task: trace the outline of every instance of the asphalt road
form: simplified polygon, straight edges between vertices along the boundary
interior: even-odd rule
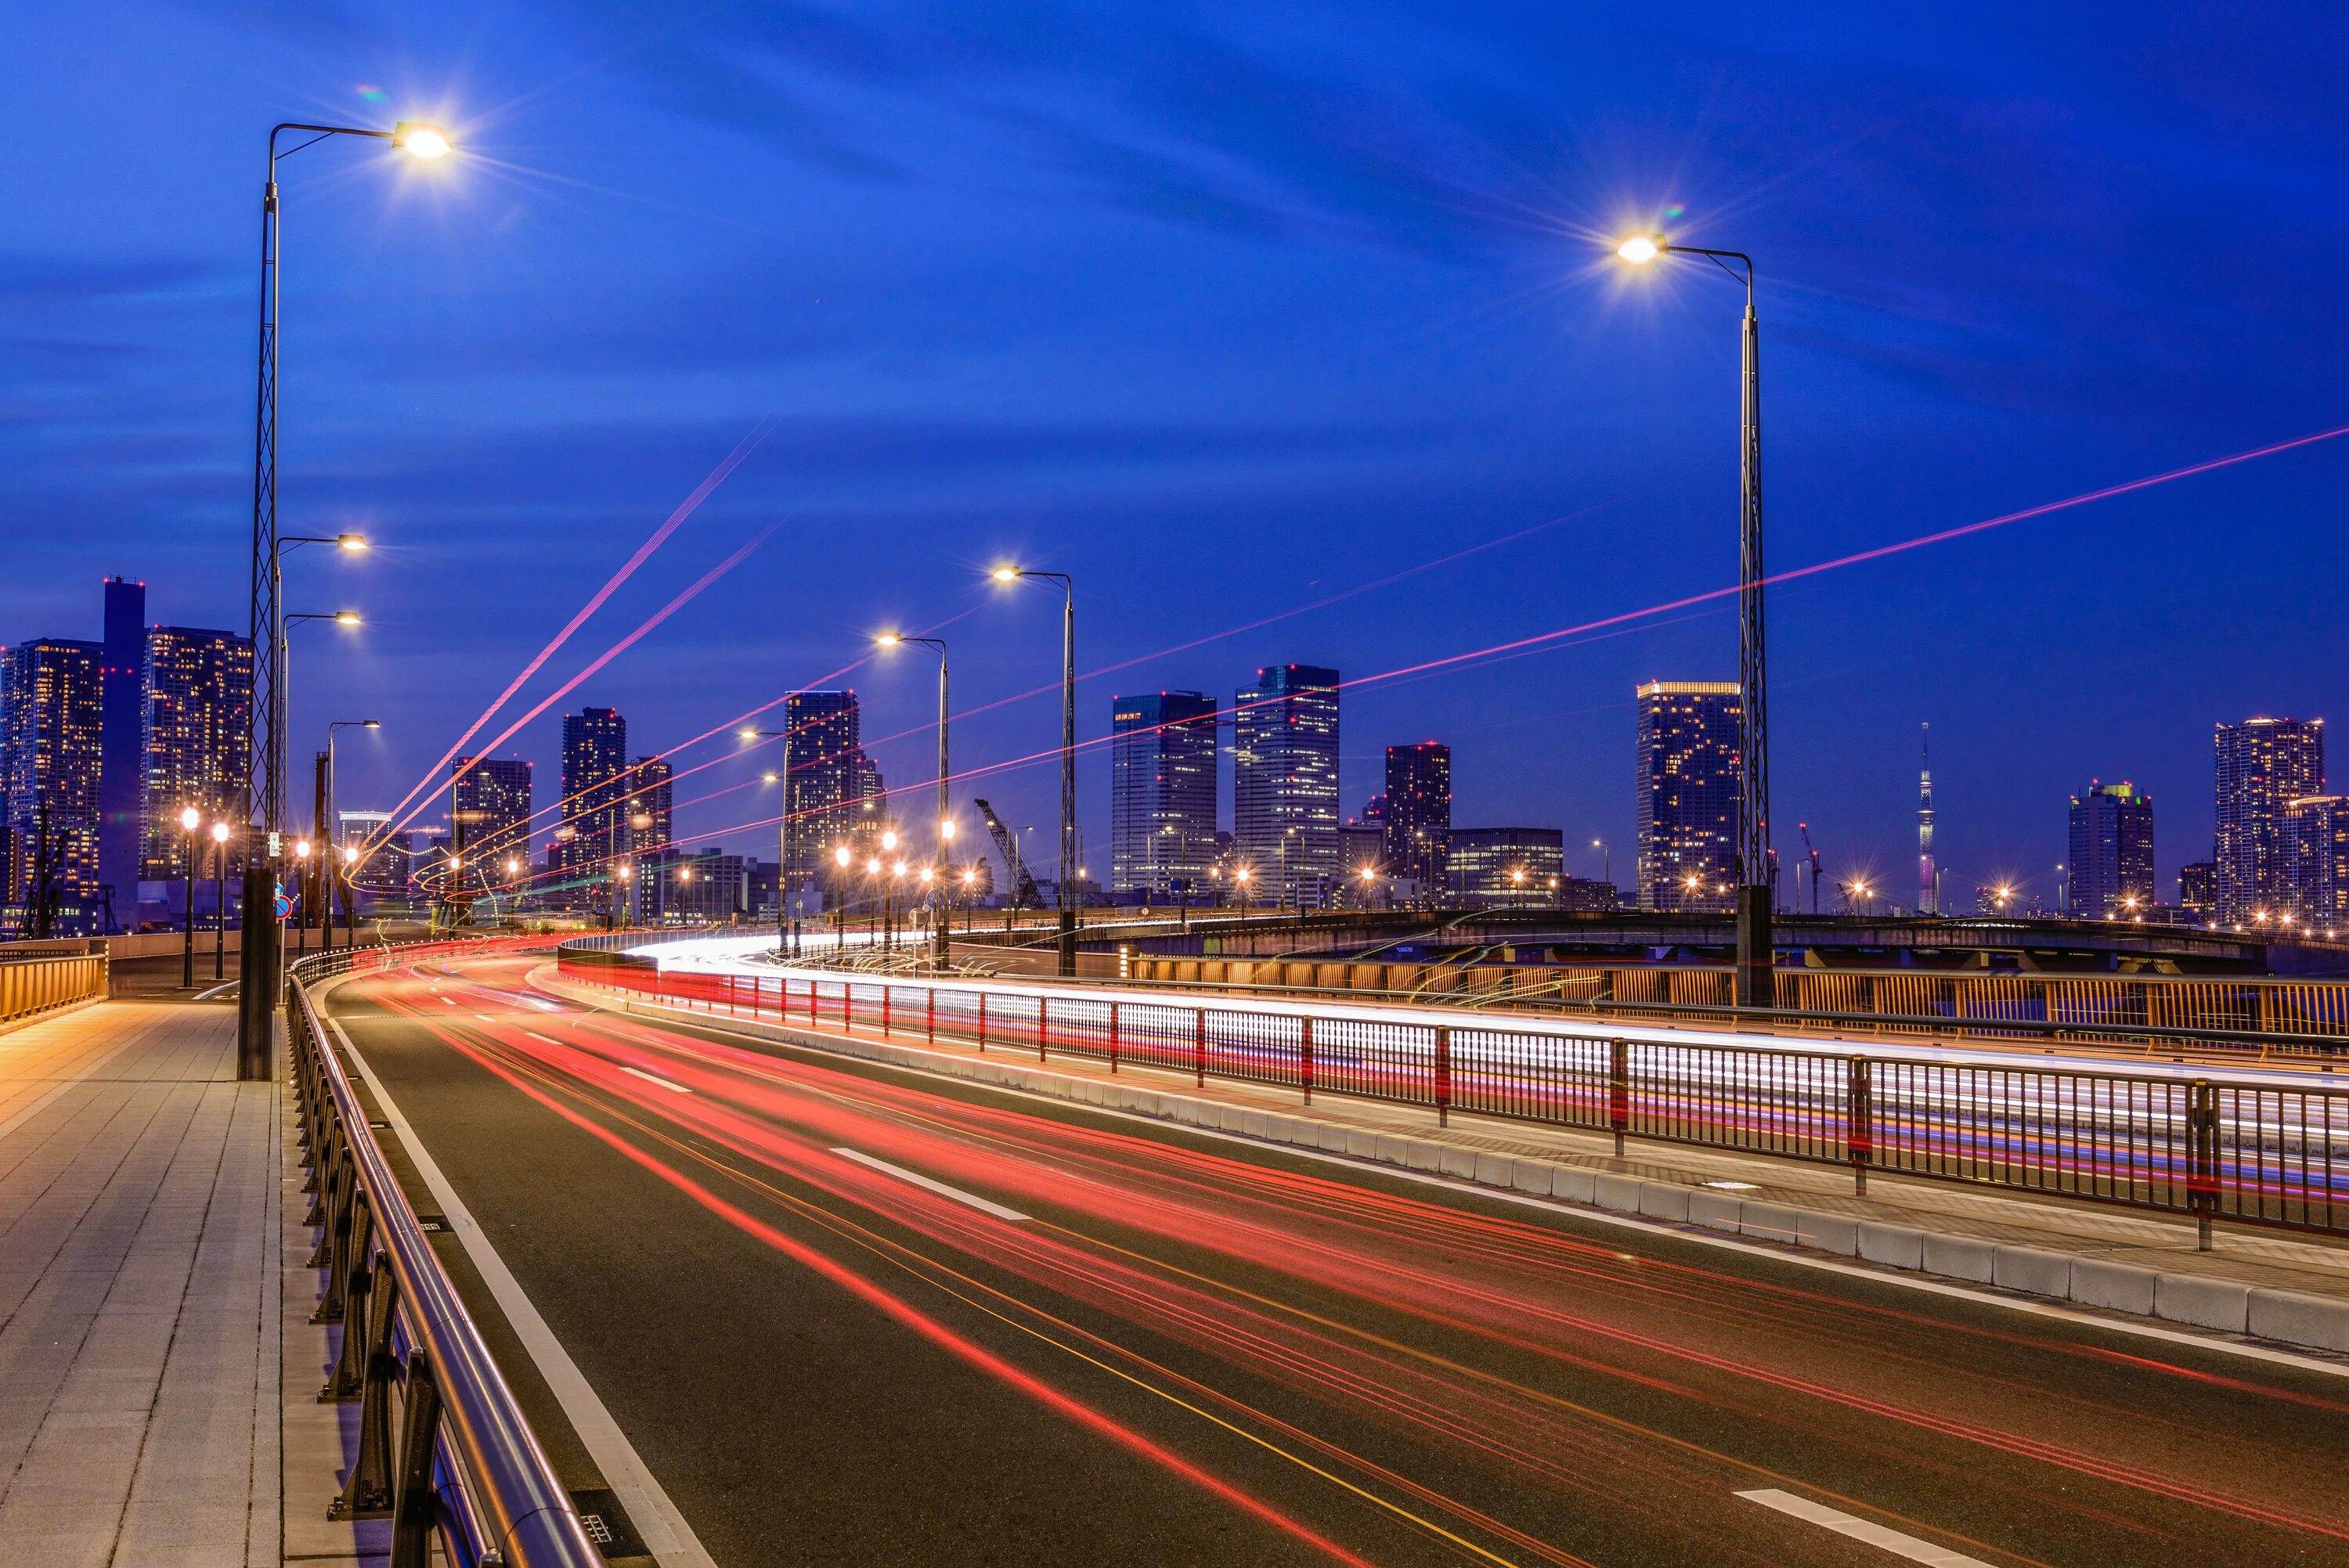
[[[538,1308],[719,1563],[1817,1563],[2349,1564],[2349,1380],[1811,1269],[1145,1123],[728,1036],[584,1010],[527,991],[521,962],[440,966],[344,985],[330,1006]]]

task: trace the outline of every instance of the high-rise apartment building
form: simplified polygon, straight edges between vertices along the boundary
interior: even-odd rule
[[[2152,800],[2126,781],[2112,786],[2093,781],[2088,791],[2070,797],[2067,875],[2072,915],[2098,920],[2129,918],[2154,904],[2154,815]]]
[[[2209,860],[2181,864],[2178,873],[2178,905],[2188,913],[2208,919],[2211,917],[2214,907],[2215,865]]]
[[[2283,812],[2290,800],[2324,793],[2323,720],[2254,717],[2237,724],[2219,724],[2215,731],[2215,913],[2220,922],[2249,923],[2256,913],[2288,908],[2292,900]]]
[[[627,730],[626,719],[611,707],[586,707],[577,714],[565,716],[563,723],[562,802],[554,819],[549,861],[554,892],[560,900],[575,907],[600,903],[600,890],[608,887],[614,861],[626,847],[620,801],[627,788]]]
[[[479,882],[485,887],[513,889],[524,887],[534,868],[532,851],[533,781],[532,764],[520,758],[460,758],[453,760],[452,818],[463,858],[481,872]]]
[[[1197,691],[1176,691],[1112,698],[1111,885],[1115,898],[1164,903],[1185,890],[1195,895],[1205,887],[1207,868],[1215,857],[1218,801],[1216,707],[1212,699]]]
[[[101,644],[48,637],[17,645],[0,656],[0,818],[8,837],[7,882],[1,898],[16,935],[99,934],[104,916],[99,901],[98,853],[102,716]]]
[[[192,805],[206,823],[243,819],[250,766],[253,652],[250,639],[225,631],[156,625],[146,632],[144,647],[141,877],[157,881],[182,875],[186,848],[178,820],[182,810]]]
[[[2324,795],[2302,797],[2288,803],[2284,814],[2287,872],[2292,891],[2291,913],[2319,932],[2349,924],[2349,797]]]
[[[1734,907],[1742,810],[1742,705],[1737,683],[1651,681],[1638,686],[1636,788],[1639,901],[1642,910],[1670,913],[1729,911]]]
[[[784,705],[784,759],[785,801],[783,896],[801,899],[810,910],[821,907],[821,895],[832,883],[829,852],[835,841],[850,839],[862,816],[861,803],[878,783],[861,745],[861,712],[854,690],[804,690],[787,695]]]
[[[1384,858],[1387,875],[1414,882],[1424,895],[1435,896],[1444,888],[1452,823],[1452,774],[1450,748],[1441,742],[1431,741],[1386,748],[1383,799]]]
[[[99,803],[98,882],[106,891],[111,931],[133,931],[138,925],[138,885],[142,871],[144,810],[145,645],[145,586],[117,576],[105,582],[99,676],[101,686],[101,763],[98,782]]]
[[[1448,884],[1442,893],[1444,902],[1461,907],[1544,907],[1557,903],[1563,870],[1563,830],[1526,828],[1467,828],[1449,830]]]
[[[1234,841],[1240,860],[1249,867],[1256,898],[1301,907],[1325,903],[1343,873],[1340,839],[1340,676],[1333,668],[1292,665],[1261,668],[1255,686],[1238,689],[1234,705]]]

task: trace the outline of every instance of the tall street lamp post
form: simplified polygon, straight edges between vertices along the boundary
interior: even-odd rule
[[[224,877],[226,849],[231,830],[226,821],[216,821],[212,825],[215,888],[215,943],[213,980],[217,983],[222,980],[226,909],[224,899]],[[247,920],[241,926],[241,974],[243,963],[242,954],[250,938],[251,921]],[[251,881],[248,876],[247,886],[250,891]]]
[[[194,806],[182,808],[179,820],[184,836],[185,867],[185,906],[182,988],[193,989],[193,939],[195,924],[194,887],[197,875],[198,832],[202,823],[202,814]]]
[[[285,715],[280,660],[283,635],[277,495],[278,359],[280,211],[277,160],[334,136],[351,136],[381,140],[426,162],[447,155],[451,145],[440,127],[403,121],[389,130],[288,122],[274,126],[269,135],[262,228],[250,635],[255,664],[249,721],[255,731],[247,785],[246,820],[264,835],[257,844],[249,837],[243,874],[245,911],[271,909],[285,825]],[[273,1016],[280,983],[278,932],[274,918],[247,923],[241,944],[238,1050],[240,1079],[266,1079],[272,1076]],[[280,153],[280,137],[292,131],[306,138]]]
[[[326,801],[328,825],[336,822],[339,799],[336,791],[336,734],[342,727],[359,727],[373,731],[381,728],[379,720],[371,719],[331,721],[328,726],[328,738]],[[338,867],[337,873],[329,876],[326,906],[322,923],[325,950],[333,950],[333,911],[336,874],[347,880],[350,857],[347,853],[331,858],[328,863]],[[356,946],[356,908],[347,916],[347,946]],[[331,826],[321,825],[324,837],[331,843],[339,841]]]
[[[1066,978],[1076,974],[1076,909],[1073,879],[1076,869],[1075,785],[1074,779],[1075,725],[1072,578],[1068,574],[1006,565],[991,573],[997,582],[1008,583],[1032,578],[1058,583],[1064,591],[1063,639],[1063,702],[1061,758],[1061,830],[1056,896],[1059,933],[1058,974]]]
[[[776,882],[779,963],[787,961],[791,954],[788,913],[784,891],[788,876],[788,837],[792,820],[789,730],[770,731],[746,727],[737,733],[745,742],[766,738],[784,738],[786,742],[783,764],[777,771],[765,777],[782,785],[782,797],[778,823],[778,855]]]
[[[935,962],[943,967],[948,957],[948,923],[945,892],[948,872],[948,852],[955,831],[948,801],[949,756],[948,735],[948,645],[941,639],[889,633],[876,639],[885,650],[911,643],[935,649],[938,659],[937,707],[936,822],[934,879],[937,896],[933,902]]]
[[[1764,594],[1764,577],[1759,407],[1758,321],[1754,307],[1754,271],[1752,258],[1743,253],[1675,244],[1660,234],[1633,234],[1618,244],[1616,255],[1638,267],[1679,254],[1706,258],[1744,288],[1745,299],[1741,344],[1741,559],[1740,562],[1742,756],[1743,791],[1736,914],[1737,947],[1734,999],[1738,1006],[1768,1007],[1775,1003],[1775,949],[1772,936]]]

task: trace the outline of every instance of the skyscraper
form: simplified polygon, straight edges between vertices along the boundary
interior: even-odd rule
[[[2289,802],[2284,811],[2287,872],[2292,888],[2292,913],[2301,921],[2320,931],[2349,924],[2349,796],[2306,796]]]
[[[1736,682],[1650,682],[1635,687],[1638,708],[1636,788],[1639,901],[1642,910],[1664,912],[1727,912],[1734,907],[1742,807],[1742,705]]]
[[[1386,748],[1383,799],[1384,859],[1387,875],[1416,882],[1423,896],[1438,897],[1445,888],[1452,822],[1451,755],[1447,744],[1430,741]]]
[[[2239,724],[2219,724],[2215,731],[2215,908],[2218,920],[2230,923],[2249,922],[2256,911],[2288,908],[2291,901],[2283,812],[2290,800],[2324,793],[2323,720],[2254,717]]]
[[[626,851],[636,854],[657,853],[673,843],[672,795],[673,765],[664,756],[639,757],[629,772],[627,794],[624,802]]]
[[[98,852],[103,703],[101,644],[64,639],[39,639],[7,649],[0,659],[0,820],[8,839],[5,918],[20,935],[97,934],[100,928]]]
[[[1938,875],[1934,851],[1934,818],[1930,758],[1930,725],[1924,727],[1920,743],[1920,779],[1918,820],[1919,841],[1919,896],[1916,907],[1920,914],[1930,916],[1939,914]]]
[[[828,853],[834,841],[849,837],[859,817],[858,803],[874,779],[866,779],[867,760],[861,746],[861,715],[856,693],[844,689],[800,691],[787,695],[784,705],[784,778],[786,781],[783,882],[783,897],[807,899],[808,909],[822,907],[818,900],[830,882]]]
[[[2178,903],[2181,909],[2191,914],[2207,919],[2212,915],[2215,882],[2215,867],[2213,861],[2202,861],[2181,864],[2178,874]]]
[[[1195,690],[1112,697],[1112,885],[1113,895],[1159,903],[1175,897],[1177,882],[1195,896],[1205,888],[1206,869],[1215,857],[1218,799],[1216,711],[1214,700]]]
[[[618,800],[626,790],[627,727],[625,718],[613,708],[587,707],[563,719],[562,804],[555,817],[554,841],[549,856],[553,880],[564,901],[576,906],[592,903],[591,891],[608,885],[613,860],[626,848]]]
[[[224,631],[158,625],[146,634],[144,658],[142,878],[160,880],[183,874],[186,848],[178,820],[181,810],[193,806],[206,823],[241,820],[250,768],[252,646],[248,638]]]
[[[103,631],[99,672],[102,707],[99,792],[98,882],[107,891],[113,931],[135,931],[138,922],[138,882],[141,874],[144,808],[145,651],[145,585],[117,577],[105,582]]]
[[[2072,796],[2070,804],[2068,877],[2072,913],[2092,919],[2127,918],[2157,902],[2154,882],[2154,820],[2152,801],[2127,781],[2109,786],[2093,781],[2086,793]]]
[[[533,871],[531,829],[533,787],[532,764],[520,758],[460,758],[453,760],[452,818],[465,860],[481,872],[480,883],[491,887],[522,887]],[[516,863],[514,872],[505,869],[509,861]]]
[[[1234,714],[1234,848],[1251,871],[1257,899],[1279,899],[1298,907],[1323,903],[1342,872],[1340,841],[1340,676],[1335,669],[1293,664],[1259,669],[1256,686],[1237,690]]]

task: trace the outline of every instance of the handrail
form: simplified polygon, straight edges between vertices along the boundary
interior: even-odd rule
[[[329,1044],[305,983],[359,966],[389,965],[394,949],[326,953],[290,966],[285,1003],[313,1205],[308,1222],[322,1227],[316,1263],[328,1273],[316,1322],[341,1322],[343,1348],[321,1398],[360,1403],[358,1450],[331,1517],[393,1520],[389,1568],[425,1568],[436,1536],[445,1562],[465,1568],[591,1568],[603,1561],[398,1183],[338,1055]],[[453,951],[483,951],[503,944],[446,944]],[[398,951],[400,963],[423,955],[416,944]],[[400,1406],[397,1448],[392,1445],[394,1396]]]

